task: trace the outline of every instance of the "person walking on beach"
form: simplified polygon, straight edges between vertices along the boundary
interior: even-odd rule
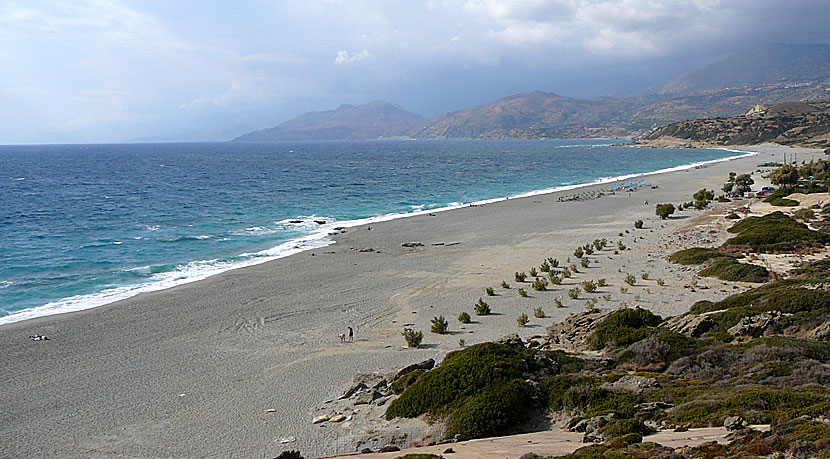
[[[353,341],[354,332],[352,328],[353,327],[348,327],[348,337],[350,342]]]

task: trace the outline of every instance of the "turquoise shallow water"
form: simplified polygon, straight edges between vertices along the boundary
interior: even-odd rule
[[[660,149],[611,146],[614,141],[582,140],[554,140],[550,141],[396,141],[0,146],[0,323],[96,306],[144,292],[195,280],[235,267],[260,262],[330,243],[327,234],[333,227],[355,225],[355,220],[409,213],[669,168],[733,156],[735,152],[701,149]]]

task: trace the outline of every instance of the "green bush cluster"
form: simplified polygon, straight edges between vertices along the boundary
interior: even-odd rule
[[[694,265],[701,264],[710,259],[727,256],[717,249],[696,247],[678,251],[669,256],[671,262],[683,265]]]
[[[650,328],[662,323],[662,318],[645,309],[637,308],[632,309],[626,308],[614,312],[598,324],[588,339],[588,343],[595,349],[601,349],[607,347],[619,347],[628,345],[647,337]]]
[[[777,211],[761,217],[747,217],[729,228],[729,232],[738,235],[725,241],[725,246],[744,246],[760,252],[781,252],[790,251],[803,246],[822,246],[830,242],[830,234],[822,233],[808,229],[803,223],[798,222],[781,212]]]
[[[699,272],[700,276],[713,277],[727,281],[737,281],[758,283],[762,283],[768,281],[770,277],[770,273],[765,267],[752,264],[738,262],[735,258],[729,257],[720,257],[714,259],[708,267]]]

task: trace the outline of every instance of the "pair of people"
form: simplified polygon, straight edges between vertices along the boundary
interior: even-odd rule
[[[353,327],[347,327],[348,329],[348,341],[353,341],[354,332],[352,328]],[[338,335],[342,344],[346,342],[347,335],[345,333],[341,333]]]

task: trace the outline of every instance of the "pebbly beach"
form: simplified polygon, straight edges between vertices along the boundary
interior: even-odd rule
[[[682,314],[697,300],[718,300],[740,288],[710,278],[700,282],[708,288],[685,289],[695,274],[665,261],[670,252],[693,246],[720,244],[724,236],[710,227],[713,213],[724,212],[726,204],[704,211],[686,210],[664,221],[655,215],[655,203],[688,201],[699,188],[719,189],[730,172],[752,173],[759,163],[779,161],[783,152],[816,152],[768,144],[737,148],[755,155],[683,170],[639,177],[652,185],[630,192],[607,193],[614,183],[500,201],[348,228],[329,246],[209,277],[204,280],[138,296],[88,310],[38,318],[1,326],[0,453],[3,457],[273,457],[287,449],[296,449],[311,457],[352,452],[374,427],[355,423],[349,426],[311,423],[346,388],[356,373],[387,372],[431,358],[440,361],[447,352],[457,349],[462,339],[467,346],[517,332],[524,338],[544,334],[547,327],[585,309],[585,299],[568,299],[567,287],[586,279],[607,278],[609,299],[598,302],[600,310],[638,305],[664,317]],[[519,297],[513,273],[524,271],[546,257],[573,258],[573,248],[598,238],[624,244],[628,250],[603,253],[593,264],[555,288]],[[462,312],[473,313],[473,303],[485,297],[494,313],[461,325],[455,318]],[[642,283],[621,294],[623,273],[647,274],[665,285]],[[405,328],[424,331],[422,347],[407,349],[400,332]],[[448,335],[429,333],[432,317],[443,316],[450,322]],[[517,327],[516,317],[523,313],[532,316],[527,327]],[[350,327],[354,330],[354,341],[337,339]],[[417,421],[407,421],[401,429],[418,432]],[[543,307],[546,318],[533,318],[533,309]],[[27,337],[38,333],[50,338],[36,343]],[[597,199],[571,199],[578,192]],[[644,220],[643,229],[633,229],[635,220]],[[764,184],[757,173],[755,188]]]

